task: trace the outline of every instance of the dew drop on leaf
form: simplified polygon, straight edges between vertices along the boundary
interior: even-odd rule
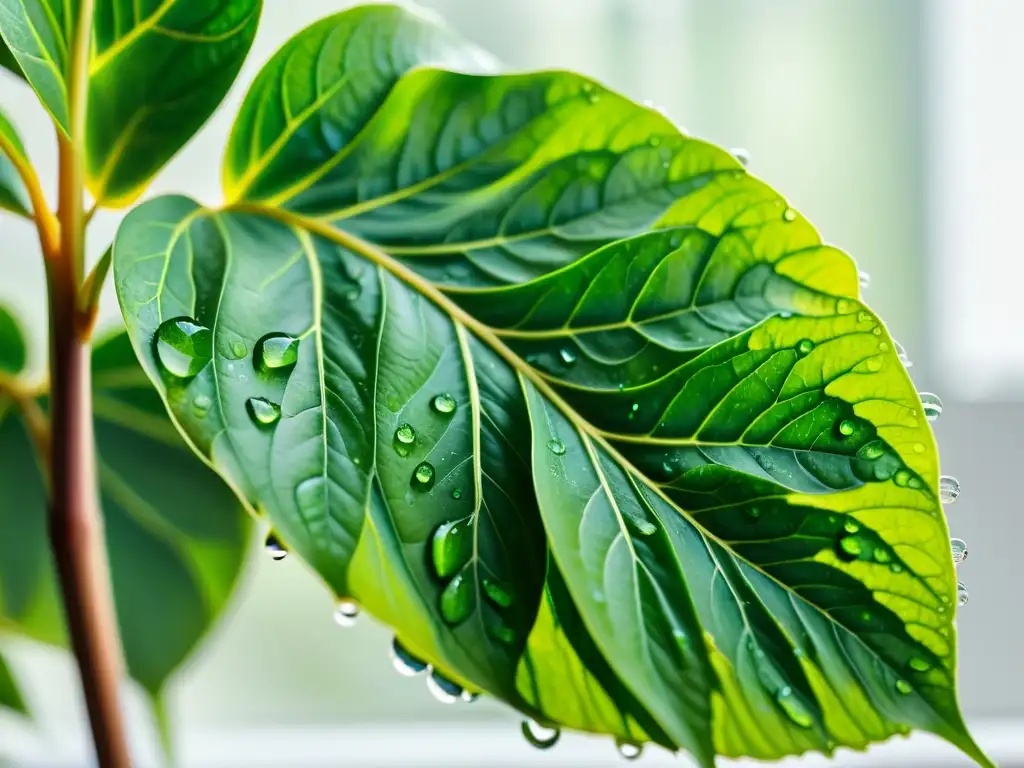
[[[516,636],[514,631],[508,626],[504,624],[495,624],[488,627],[488,633],[496,640],[506,645],[511,645],[515,642]]]
[[[957,581],[957,605],[961,607],[967,604],[969,597],[968,589],[964,583]]]
[[[811,714],[806,707],[794,694],[788,685],[779,690],[776,696],[776,700],[780,707],[786,715],[788,719],[800,728],[809,729],[813,724],[813,719]]]
[[[562,731],[556,727],[547,727],[531,719],[522,721],[521,730],[524,737],[533,747],[544,750],[552,748],[559,740]]]
[[[432,560],[435,572],[439,578],[446,579],[462,568],[469,560],[472,554],[473,544],[473,517],[467,517],[446,523],[438,527],[432,537],[431,546]]]
[[[281,411],[280,406],[264,398],[258,397],[253,397],[248,399],[246,404],[247,410],[250,416],[257,424],[265,426],[273,425],[280,419]]]
[[[750,156],[748,151],[743,148],[734,148],[729,151],[737,161],[744,167],[748,167],[750,162]]]
[[[462,493],[461,489],[455,488],[452,492],[452,498],[456,500],[460,499],[462,495]]]
[[[923,658],[915,656],[909,660],[909,667],[916,672],[927,672],[932,668],[932,664]]]
[[[903,695],[907,695],[911,693],[912,689],[910,684],[901,679],[897,680],[895,685],[898,692]]]
[[[354,626],[358,618],[360,610],[358,605],[355,601],[348,599],[342,599],[337,605],[333,616],[335,623],[342,627],[346,628]]]
[[[942,475],[939,480],[940,499],[943,504],[950,505],[956,501],[960,494],[960,483],[956,478],[946,475]]]
[[[456,410],[457,404],[453,396],[448,393],[442,393],[437,395],[433,398],[432,405],[433,409],[437,412],[446,415],[451,414]],[[409,427],[410,431],[413,428]]]
[[[799,342],[797,349],[801,355],[806,355],[812,351],[814,347],[814,342],[809,339],[804,339]]]
[[[925,416],[929,422],[934,422],[941,416],[943,408],[942,400],[936,394],[928,392],[920,392],[919,396],[922,402]]]
[[[863,459],[871,461],[878,459],[883,455],[884,450],[880,441],[873,441],[862,446],[859,450],[857,455]]]
[[[959,564],[968,558],[968,551],[967,546],[964,540],[957,538],[952,538],[950,544],[954,563]]]
[[[230,350],[232,358],[236,360],[244,358],[247,351],[246,345],[241,340],[237,340],[230,343]]]
[[[848,436],[852,435],[855,429],[854,423],[851,420],[845,419],[839,423],[838,430],[842,436]]]
[[[416,657],[400,642],[396,636],[393,640],[391,650],[392,663],[396,671],[403,676],[411,677],[423,672],[428,668],[427,663]]]
[[[409,423],[403,423],[396,429],[394,437],[395,441],[404,445],[410,446],[415,443],[416,435],[414,428]]]
[[[326,485],[323,477],[318,476],[303,480],[295,489],[295,501],[301,515],[307,519],[315,518],[323,515],[326,499]]]
[[[478,693],[474,693],[467,690],[463,690],[459,697],[462,702],[467,703],[472,703],[478,699],[479,695]]]
[[[642,746],[632,742],[619,741],[621,742],[617,742],[617,749],[621,757],[627,760],[636,760],[642,755]]]
[[[552,453],[559,456],[564,455],[566,451],[566,447],[564,443],[557,438],[552,438],[547,443],[548,450]]]
[[[787,207],[783,213],[783,219],[787,222],[792,222],[796,219],[797,215],[795,210],[791,208]]]
[[[446,704],[453,704],[457,702],[463,691],[462,687],[456,683],[446,678],[435,670],[431,669],[429,676],[426,679],[428,689],[434,697],[440,702]]]
[[[909,483],[911,476],[910,472],[905,469],[899,469],[894,475],[894,482],[901,487],[906,487]]]
[[[848,518],[844,523],[844,529],[846,532],[851,534],[856,533],[860,530],[860,526],[858,522],[852,518]]]
[[[287,550],[283,547],[275,534],[269,533],[265,541],[265,550],[272,560],[277,561],[283,560],[288,554]]]
[[[898,357],[906,369],[910,369],[914,365],[902,344],[894,339],[893,344]]]
[[[869,288],[871,281],[871,276],[867,271],[858,270],[858,280],[859,286],[861,290],[865,290]]]
[[[156,336],[156,353],[162,368],[171,375],[178,378],[190,378],[195,376],[210,362],[213,353],[212,334],[210,330],[193,319],[186,317],[179,317],[164,322],[159,326]]]
[[[490,601],[499,607],[506,608],[512,605],[513,599],[511,594],[501,585],[490,578],[484,577],[482,580],[483,591]]]
[[[433,485],[435,477],[435,471],[433,465],[428,462],[421,462],[415,469],[412,476],[412,485],[419,490],[426,491],[430,489]]]
[[[263,370],[279,370],[293,366],[297,360],[299,340],[289,335],[281,333],[271,333],[262,337],[256,344],[254,358],[258,367]]]
[[[570,348],[563,348],[559,350],[559,355],[563,363],[568,366],[572,366],[577,360],[576,354]]]
[[[864,542],[860,536],[856,535],[847,535],[840,538],[837,543],[837,555],[843,560],[850,561],[858,559],[864,550]]]
[[[193,413],[197,418],[201,419],[206,417],[212,404],[211,398],[205,395],[200,394],[195,397],[192,402]]]
[[[475,596],[472,580],[459,573],[451,580],[441,593],[440,600],[440,611],[442,616],[447,623],[454,626],[468,618],[475,605]]]

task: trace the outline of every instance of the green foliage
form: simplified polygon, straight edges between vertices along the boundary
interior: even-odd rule
[[[11,156],[0,149],[0,211],[6,210],[19,215],[29,216],[29,203],[25,189],[19,176],[12,158],[18,162],[25,162],[25,156],[24,147],[16,131],[0,110],[0,147],[10,146]]]
[[[159,697],[166,681],[223,610],[242,567],[251,532],[250,521],[218,478],[189,452],[172,425],[159,398],[143,374],[123,331],[98,344],[94,351],[94,409],[104,520],[118,617],[129,673],[154,697]],[[66,643],[58,588],[47,545],[45,488],[34,451],[19,413],[0,397],[0,454],[4,457],[0,475],[0,603],[0,628],[58,646]],[[0,368],[13,359],[24,361],[24,343],[20,336],[0,331]],[[0,327],[9,315],[0,310]]]
[[[158,197],[131,212],[116,237],[113,262],[118,294],[135,351],[191,445],[342,599],[353,599],[394,628],[404,647],[471,691],[484,690],[543,722],[688,751],[704,766],[720,755],[768,759],[844,745],[860,748],[913,728],[935,732],[987,765],[965,729],[955,698],[954,571],[939,497],[936,448],[921,405],[883,324],[859,299],[855,265],[726,152],[683,134],[662,116],[571,72],[482,76],[483,56],[430,19],[385,5],[342,13],[300,32],[265,65],[242,105],[225,157],[226,208],[214,211],[184,197]]]
[[[94,18],[91,54],[88,66],[88,106],[85,150],[89,190],[96,199],[109,206],[124,206],[136,199],[152,176],[194,135],[219,104],[237,75],[254,37],[263,0],[98,0]],[[0,34],[38,96],[63,131],[68,132],[67,43],[78,12],[78,0],[0,0]]]
[[[3,655],[0,653],[0,709],[11,711],[24,715],[28,715],[29,711],[16,681]]]

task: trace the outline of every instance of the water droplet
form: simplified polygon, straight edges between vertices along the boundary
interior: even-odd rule
[[[446,704],[453,704],[457,702],[463,691],[462,687],[456,683],[446,678],[435,670],[431,669],[429,676],[426,679],[428,689],[434,697],[440,702]]]
[[[533,747],[544,750],[552,748],[559,740],[562,731],[556,727],[546,727],[531,719],[532,720],[524,720],[521,725],[521,730],[524,737]]]
[[[478,699],[479,695],[478,693],[474,693],[467,690],[463,690],[460,696],[460,700],[465,703],[472,703]]]
[[[889,347],[887,342],[883,341],[878,344],[878,349],[883,352],[887,351]]]
[[[513,599],[511,594],[500,584],[486,577],[482,578],[482,584],[484,592],[493,603],[500,607],[506,608],[512,605]]]
[[[969,597],[968,589],[964,583],[957,581],[957,605],[961,607],[967,604]]]
[[[871,276],[867,271],[858,270],[858,278],[859,286],[861,290],[865,290],[869,288],[871,281]]]
[[[894,475],[894,481],[898,486],[905,487],[908,485],[911,478],[911,475],[909,471],[905,469],[899,469]]]
[[[630,742],[622,741],[618,741],[616,745],[620,756],[627,760],[636,760],[642,755],[642,745]]]
[[[440,611],[445,621],[454,626],[465,620],[473,610],[475,603],[475,597],[472,580],[459,573],[451,580],[442,592],[440,598]]]
[[[942,415],[943,405],[941,399],[935,394],[928,392],[920,392],[919,396],[922,402],[925,416],[929,422],[934,422]]]
[[[954,563],[958,564],[966,560],[968,556],[968,551],[966,543],[962,539],[956,538],[952,538],[950,542],[952,555]]]
[[[443,414],[452,414],[456,409],[457,403],[453,396],[447,393],[441,393],[434,397],[432,404],[433,409],[437,412]],[[413,428],[409,427],[410,431]]]
[[[883,366],[883,361],[876,357],[872,357],[866,361],[866,365],[867,369],[871,372],[877,372],[881,370]]]
[[[855,430],[854,424],[851,420],[845,419],[840,422],[838,427],[839,433],[844,436],[849,436],[853,434]]]
[[[844,523],[844,529],[847,533],[852,534],[857,533],[860,529],[860,525],[856,520],[848,518]]]
[[[391,651],[393,665],[397,672],[404,676],[411,677],[423,672],[428,668],[427,663],[416,657],[400,642],[396,636],[393,640]]]
[[[836,304],[837,312],[840,314],[847,314],[853,310],[853,304],[849,300],[845,299],[839,299]]]
[[[428,462],[421,462],[415,469],[413,473],[412,480],[413,486],[420,490],[426,491],[430,489],[433,485],[435,477],[435,471],[433,466]]]
[[[280,406],[264,398],[258,397],[253,397],[248,399],[246,404],[250,417],[256,422],[261,425],[267,426],[272,425],[279,420],[281,413]]]
[[[858,313],[858,322],[865,323],[871,321],[871,316],[867,311],[862,311]]]
[[[880,441],[873,441],[866,444],[859,449],[857,454],[860,458],[871,461],[878,459],[883,455],[884,450]]]
[[[749,516],[755,519],[759,518],[762,513],[761,509],[756,506],[752,506],[747,508],[747,512]]]
[[[797,215],[795,210],[791,208],[787,207],[784,211],[782,217],[787,222],[792,222],[796,219]]]
[[[488,632],[493,638],[506,645],[511,645],[515,643],[516,637],[514,630],[503,624],[495,624],[488,627]]]
[[[840,559],[848,561],[856,560],[863,553],[864,543],[861,537],[856,535],[848,535],[842,537],[838,540],[836,552]]]
[[[873,552],[873,557],[876,563],[883,564],[888,564],[892,559],[889,551],[880,547],[876,547]]]
[[[600,95],[596,92],[590,92],[587,96],[588,102],[592,104],[596,104],[600,99]]]
[[[416,437],[415,429],[409,423],[402,423],[396,430],[394,436],[394,440],[402,445],[411,446],[415,443]]]
[[[474,540],[473,531],[474,517],[466,517],[461,519],[446,523],[438,527],[432,537],[431,546],[431,552],[434,569],[439,578],[446,579],[462,568],[469,560],[472,554]]]
[[[562,348],[559,352],[559,356],[565,365],[570,366],[576,362],[577,358],[575,353],[570,348]]]
[[[881,336],[882,332],[881,328],[877,326],[872,330],[872,334],[876,336]]]
[[[164,370],[173,376],[180,378],[190,378],[198,374],[211,360],[213,352],[213,338],[210,330],[189,317],[179,317],[164,322],[158,328],[156,338],[156,348],[157,356]]]
[[[779,705],[790,721],[800,728],[807,729],[811,728],[813,724],[813,717],[804,704],[793,694],[792,690],[789,686],[785,686],[780,690],[776,696],[776,700]]]
[[[212,404],[211,398],[205,395],[200,394],[195,397],[192,402],[193,413],[196,417],[201,419],[206,417]]]
[[[898,574],[903,572],[903,566],[898,563],[891,563],[890,568],[891,572]]]
[[[324,478],[319,475],[305,480],[298,484],[295,491],[295,497],[296,505],[302,517],[307,519],[318,518],[325,513],[326,499],[326,483]]]
[[[299,340],[289,335],[281,333],[271,333],[262,337],[256,344],[254,358],[258,367],[263,370],[275,370],[287,368],[295,364],[298,356]]]
[[[460,489],[456,488],[452,490],[452,498],[456,500],[460,499],[462,495],[462,491]]]
[[[917,672],[926,672],[932,668],[932,664],[923,658],[915,656],[909,660],[909,665],[911,669]]]
[[[939,478],[939,488],[941,503],[951,505],[956,501],[960,494],[960,483],[953,476],[944,475]]]
[[[729,151],[737,161],[744,167],[748,167],[750,162],[750,156],[748,151],[743,148],[734,148]]]
[[[340,626],[346,628],[354,626],[358,618],[360,610],[358,605],[355,601],[348,599],[344,599],[338,602],[333,616],[336,623]]]
[[[230,343],[230,351],[232,358],[236,360],[244,358],[247,352],[246,345],[241,341],[237,340]]]
[[[804,339],[799,342],[797,349],[800,355],[805,355],[812,351],[814,347],[814,342],[809,339]]]
[[[913,363],[902,344],[894,339],[893,344],[898,357],[906,369],[909,369],[913,367]]]
[[[566,451],[566,446],[559,438],[552,438],[547,443],[548,450],[552,453],[559,456],[564,455]]]
[[[901,679],[896,681],[895,686],[898,692],[903,695],[907,695],[911,693],[912,689],[908,682]]]
[[[926,446],[922,442],[917,442],[913,444],[912,448],[914,452],[920,454],[926,452]]]
[[[280,561],[287,557],[288,552],[281,544],[275,534],[269,533],[265,541],[265,550],[272,560],[276,561]]]

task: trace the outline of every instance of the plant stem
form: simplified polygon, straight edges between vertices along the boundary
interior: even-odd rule
[[[83,148],[88,59],[94,0],[81,0],[75,35],[69,46],[68,89],[70,136],[59,135],[59,198],[60,248],[46,257],[50,303],[51,375],[52,382],[50,460],[52,474],[49,527],[51,545],[56,562],[72,648],[77,661],[99,765],[103,768],[128,768],[131,764],[119,696],[122,662],[98,494],[92,414],[89,332],[81,327],[78,310],[84,259],[85,214],[83,208],[84,177]]]

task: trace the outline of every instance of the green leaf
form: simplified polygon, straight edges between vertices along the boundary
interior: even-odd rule
[[[222,101],[238,73],[255,36],[263,0],[150,0],[144,3],[128,0],[99,0],[94,21],[94,47],[89,66],[89,98],[86,154],[88,185],[94,197],[107,206],[125,206],[138,197],[151,178],[198,131]]]
[[[19,374],[26,365],[27,357],[27,350],[23,334],[20,325],[14,316],[0,305],[0,377],[4,374],[15,375]]]
[[[93,357],[95,394],[94,399],[101,494],[117,612],[129,672],[152,696],[159,696],[168,677],[181,664],[224,609],[242,566],[251,530],[249,520],[220,480],[192,456],[165,414],[161,401],[139,368],[125,334],[120,333],[97,345]],[[45,491],[33,450],[19,415],[9,406],[0,417],[0,451],[5,458],[0,471],[0,597],[0,629],[11,630],[50,644],[65,644],[62,612],[46,536]]]
[[[94,198],[107,207],[130,205],[162,166],[199,130],[223,99],[239,71],[254,38],[263,0],[96,0],[88,75],[89,84],[85,143],[87,183]],[[65,134],[70,130],[67,98],[68,46],[78,13],[78,0],[0,0],[0,36],[48,111]]]
[[[934,732],[990,766],[965,729],[955,698],[954,570],[939,498],[936,447],[916,393],[880,320],[859,300],[855,265],[726,152],[681,133],[662,116],[569,72],[481,77],[419,66],[365,98],[309,95],[284,111],[305,116],[293,133],[280,127],[281,82],[301,82],[324,39],[344,41],[350,56],[325,56],[315,79],[347,93],[346,75],[419,54],[403,36],[377,56],[378,24],[424,24],[390,8],[370,7],[341,14],[301,34],[270,61],[247,97],[228,151],[224,178],[232,204],[218,212],[181,197],[156,198],[130,213],[116,236],[112,267],[134,350],[192,445],[340,598],[353,599],[394,628],[402,644],[469,689],[487,691],[542,722],[688,751],[704,766],[718,755],[767,759],[880,741],[913,728]],[[197,418],[195,399],[211,405]]]
[[[20,689],[2,653],[0,653],[0,709],[5,709],[26,716],[30,713],[25,702]]]
[[[15,75],[24,79],[24,74],[20,66],[14,56],[1,38],[0,41],[0,66],[8,70]]]
[[[31,216],[28,195],[17,169],[17,165],[28,164],[24,146],[14,127],[0,110],[0,209],[4,209],[23,216]]]
[[[42,104],[63,131],[68,132],[68,108],[66,75],[68,62],[68,43],[78,16],[79,0],[0,0],[0,37],[15,59],[25,77],[36,92]]]

